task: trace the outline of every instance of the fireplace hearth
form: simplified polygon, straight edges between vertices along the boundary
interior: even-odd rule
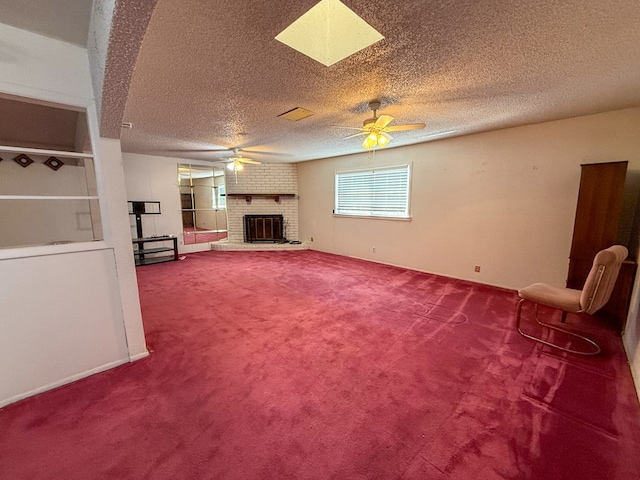
[[[283,215],[279,214],[258,214],[254,215],[244,215],[244,239],[245,243],[285,243],[284,232],[284,224]]]

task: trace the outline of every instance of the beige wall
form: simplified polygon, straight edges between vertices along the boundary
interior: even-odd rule
[[[372,159],[366,153],[299,164],[301,240],[313,240],[312,247],[319,250],[368,259],[508,288],[516,288],[539,280],[562,286],[565,282],[580,175],[580,164],[624,160],[628,160],[630,170],[640,171],[640,108],[619,111],[432,142],[414,146],[378,151]],[[412,168],[411,193],[411,221],[345,218],[332,216],[335,170],[410,163]],[[474,265],[481,265],[481,273],[474,273]]]
[[[377,152],[372,159],[366,153],[302,163],[298,166],[301,240],[313,240],[311,248],[514,289],[539,281],[561,286],[565,285],[579,183],[581,164],[625,160],[629,161],[628,180],[637,186],[640,175],[640,107],[600,114],[467,136]],[[403,163],[412,164],[411,221],[399,221],[333,217],[334,171],[339,170]],[[640,273],[636,279],[624,341],[640,397]],[[634,195],[626,195],[623,237],[632,247],[631,255],[638,258],[638,238],[630,238],[629,224],[638,214]],[[481,273],[474,273],[474,265],[481,265]]]

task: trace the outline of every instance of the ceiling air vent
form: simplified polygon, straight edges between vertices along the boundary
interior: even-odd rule
[[[303,108],[297,107],[277,116],[280,118],[284,118],[291,121],[298,121],[308,117],[314,115],[314,112],[305,109]]]

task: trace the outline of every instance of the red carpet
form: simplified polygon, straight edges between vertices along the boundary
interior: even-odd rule
[[[604,354],[590,359],[560,354],[520,337],[514,329],[515,292],[309,251],[290,252],[205,252],[188,255],[187,259],[138,269],[144,320],[152,356],[7,407],[0,411],[0,479],[505,479],[632,479],[640,476],[640,412],[620,340],[601,324],[570,315],[569,323],[582,323],[603,344]]]

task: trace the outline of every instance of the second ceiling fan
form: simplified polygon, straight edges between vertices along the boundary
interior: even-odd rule
[[[366,119],[361,128],[338,126],[344,128],[355,130],[359,130],[359,132],[343,138],[346,139],[366,135],[365,139],[363,140],[362,147],[368,150],[378,147],[383,148],[394,138],[388,132],[412,130],[417,130],[425,128],[425,123],[420,123],[400,125],[389,125],[395,118],[390,115],[377,115],[377,111],[381,104],[379,100],[374,100],[369,103],[369,107],[373,112],[373,117]]]
[[[262,163],[260,162],[244,156],[240,153],[242,149],[236,148],[232,149],[233,155],[229,157],[223,163],[228,163],[227,167],[228,169],[236,172],[244,169],[244,164],[254,164],[258,165]]]

